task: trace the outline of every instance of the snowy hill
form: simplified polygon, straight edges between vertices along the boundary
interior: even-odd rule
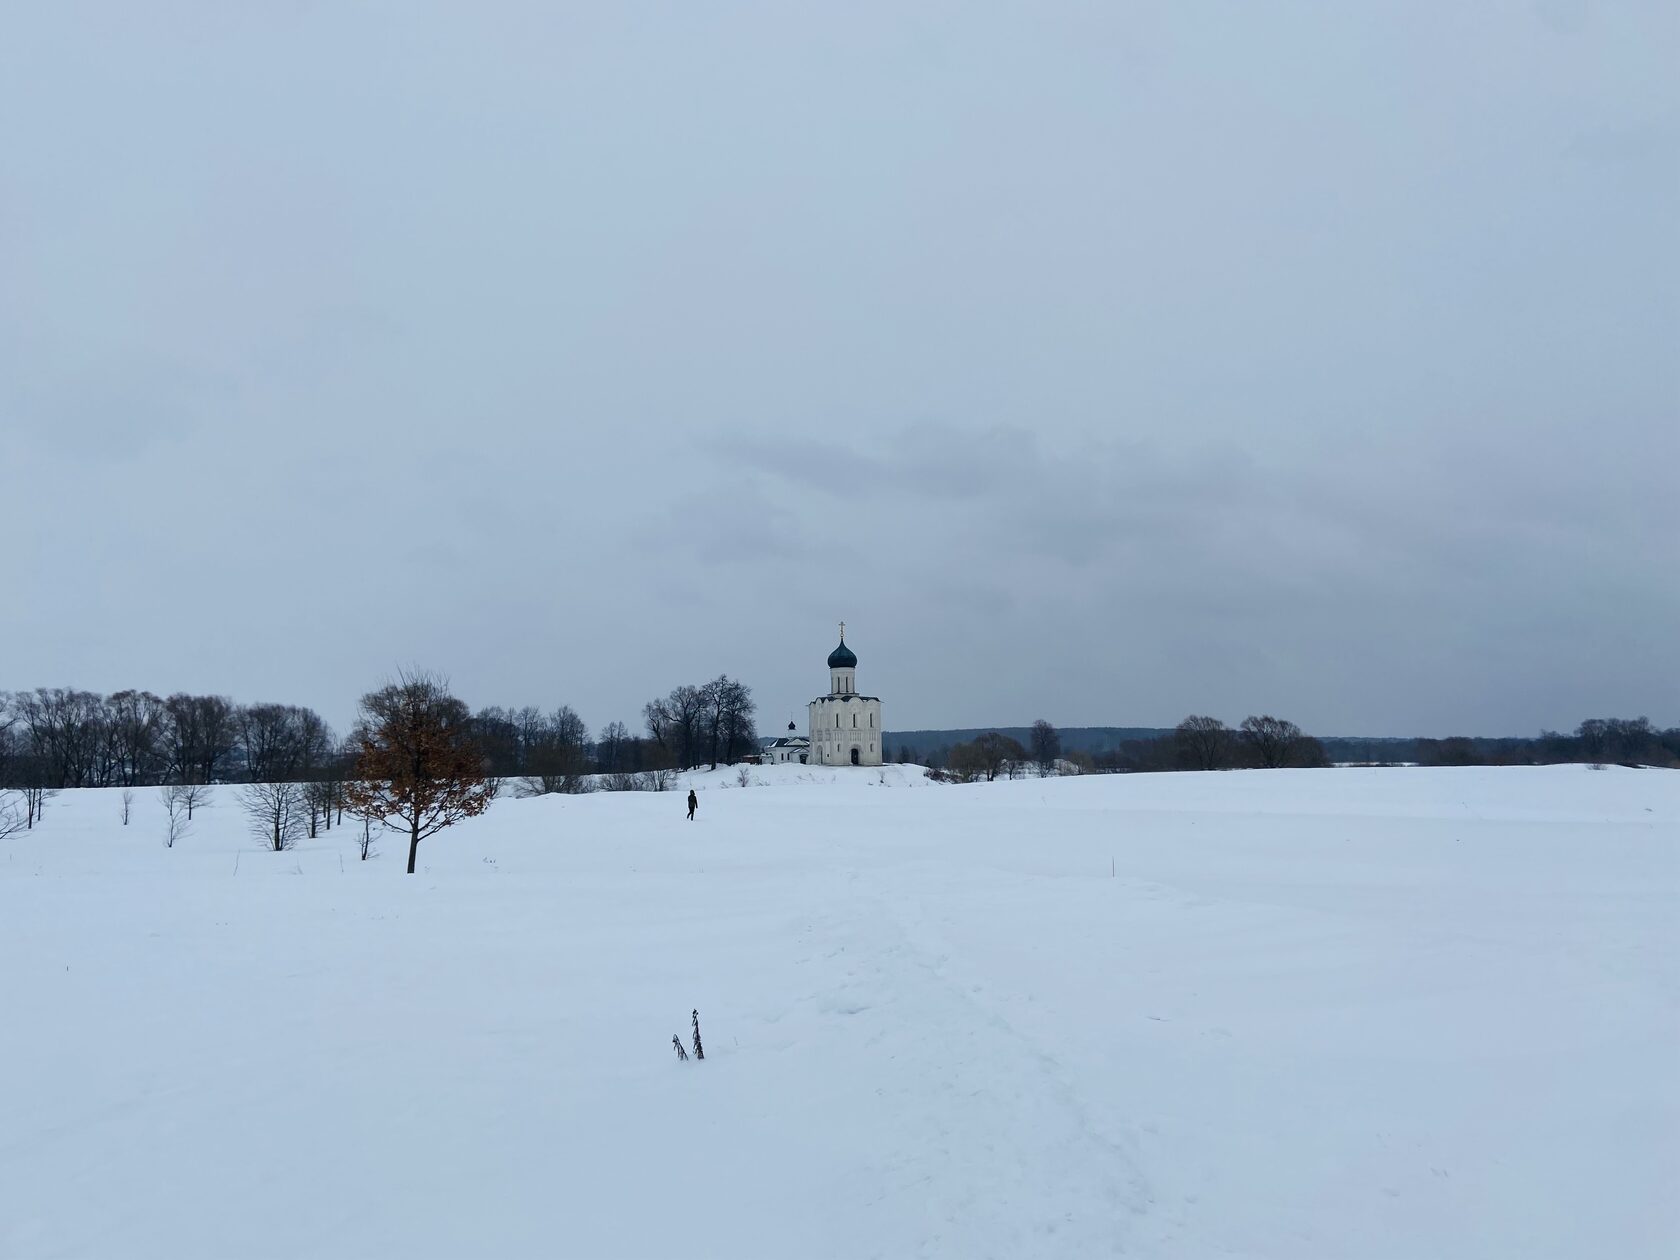
[[[65,792],[49,801],[41,829],[0,843],[0,1257],[888,1256],[1653,1257],[1672,1254],[1680,1215],[1680,915],[1680,773],[1609,768],[1285,771],[1085,778],[941,787],[895,765],[881,770],[769,767],[692,776],[702,804],[690,825],[679,792],[512,800],[421,847],[419,874],[403,877],[398,842],[358,863],[350,827],[284,855],[257,851],[225,787],[175,850],[162,847],[163,808],[143,790],[124,829],[116,791]],[[678,1064],[669,1042],[699,1008],[707,1060]]]

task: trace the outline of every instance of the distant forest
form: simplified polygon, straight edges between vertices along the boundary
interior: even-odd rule
[[[1309,737],[1294,729],[1282,739],[1298,741],[1283,764],[1344,764],[1453,766],[1576,763],[1680,767],[1680,727],[1658,729],[1646,717],[1587,719],[1570,732],[1543,731],[1537,737]],[[1059,757],[1086,771],[1129,772],[1232,768],[1270,763],[1269,753],[1256,754],[1255,738],[1210,717],[1192,717],[1174,728],[1118,727],[1052,727]],[[945,768],[954,750],[970,748],[986,736],[997,736],[1014,745],[1024,760],[1043,760],[1035,751],[1035,732],[1040,748],[1045,734],[1033,726],[883,732],[887,759]],[[1249,723],[1278,721],[1250,718]]]

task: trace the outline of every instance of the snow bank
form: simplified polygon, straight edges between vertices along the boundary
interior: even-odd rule
[[[1103,777],[939,787],[911,768],[758,767],[744,790],[728,771],[697,775],[699,821],[684,821],[682,792],[513,800],[421,847],[419,875],[403,877],[399,842],[360,864],[349,827],[286,855],[258,852],[225,789],[177,848],[165,851],[157,794],[142,791],[125,830],[116,791],[59,794],[38,831],[0,844],[0,1256],[922,1256],[1633,1257],[1671,1255],[1680,1230],[1680,947],[1680,774],[1612,769],[1384,769]],[[708,1059],[679,1065],[669,1043],[699,1007]]]

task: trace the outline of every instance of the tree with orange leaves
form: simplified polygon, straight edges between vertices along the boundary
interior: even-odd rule
[[[350,740],[357,756],[353,783],[346,784],[346,804],[356,812],[410,837],[407,873],[414,873],[419,842],[458,821],[484,813],[495,796],[495,785],[486,778],[484,757],[472,736],[468,707],[450,694],[445,680],[424,672],[401,672],[396,681],[362,697],[359,720]]]

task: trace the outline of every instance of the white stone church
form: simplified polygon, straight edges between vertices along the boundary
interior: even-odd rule
[[[844,622],[840,626],[840,645],[827,657],[832,682],[829,693],[809,703],[809,755],[811,765],[837,765],[879,766],[883,764],[881,715],[881,699],[857,694],[855,680],[857,658],[844,641]]]

